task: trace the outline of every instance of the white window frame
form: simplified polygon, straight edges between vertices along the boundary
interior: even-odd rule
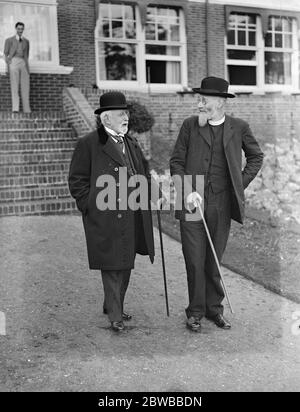
[[[57,8],[57,0],[16,0],[18,1],[10,0],[0,0],[0,3],[8,4],[9,3],[17,4],[36,5],[41,5],[49,7],[50,16],[51,34],[52,58],[51,62],[47,61],[46,62],[40,61],[32,61],[30,58],[30,51],[29,54],[29,61],[30,73],[64,74],[69,74],[73,71],[73,67],[61,66],[59,62],[59,46],[58,31]],[[0,73],[3,74],[7,72],[7,66],[4,59],[3,51],[0,49]],[[15,35],[15,28],[14,25],[11,29],[11,36]],[[25,29],[24,36],[26,37],[26,24]],[[3,49],[4,47],[4,42],[5,38],[3,41]],[[28,38],[29,42],[32,39]]]
[[[98,36],[100,25],[100,5],[99,3],[98,21],[97,19],[95,30],[95,46],[97,86],[101,89],[114,89],[137,90],[145,92],[154,92],[163,93],[184,90],[187,86],[187,49],[186,42],[185,21],[183,9],[180,9],[180,42],[175,42],[153,41],[145,39],[145,27],[142,27],[141,18],[139,8],[136,4],[132,6],[135,7],[136,23],[136,39],[122,39],[102,37]],[[98,41],[122,43],[132,43],[136,44],[136,64],[137,80],[135,81],[117,80],[100,80],[99,56],[98,45]],[[181,61],[181,84],[168,84],[154,83],[148,84],[146,77],[146,59],[169,61]],[[175,56],[157,55],[145,54],[145,44],[152,44],[179,46],[180,48],[180,56]]]
[[[265,57],[264,55],[265,51],[271,51],[273,50],[265,46],[263,34],[261,17],[256,14],[256,46],[234,46],[227,43],[227,33],[224,38],[225,52],[225,76],[228,80],[228,65],[246,66],[253,65],[257,66],[257,82],[256,86],[244,85],[231,85],[232,92],[242,93],[245,92],[251,92],[255,94],[263,94],[266,92],[282,92],[283,94],[298,93],[299,91],[299,74],[298,59],[299,54],[297,32],[297,20],[293,18],[292,21],[292,45],[293,47],[291,63],[292,83],[291,85],[267,84],[265,82]],[[252,50],[256,49],[256,61],[232,59],[227,59],[227,49],[246,50]],[[274,48],[274,51],[284,52],[284,48]],[[226,34],[228,28],[226,26]],[[247,11],[245,14],[249,14]]]
[[[256,18],[256,34],[255,38],[256,46],[248,46],[227,44],[227,34],[225,37],[225,60],[226,74],[226,78],[228,78],[228,71],[227,67],[230,65],[239,66],[256,66],[256,79],[258,85],[259,72],[259,68],[260,56],[258,42],[258,33],[261,29],[261,25],[257,15]],[[227,51],[229,50],[255,51],[256,55],[256,59],[255,61],[235,59],[227,59]],[[257,85],[240,85],[242,86],[235,85],[231,85],[230,87],[232,91],[238,91],[242,90],[246,92],[253,92],[257,89]],[[249,14],[248,12],[243,14]]]

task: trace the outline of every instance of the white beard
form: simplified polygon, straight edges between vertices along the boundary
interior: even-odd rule
[[[202,112],[200,112],[198,116],[198,122],[200,127],[204,127],[206,124],[208,120],[208,117],[206,113]]]

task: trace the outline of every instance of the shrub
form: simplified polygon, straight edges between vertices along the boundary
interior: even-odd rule
[[[147,131],[151,129],[154,124],[154,117],[148,112],[147,108],[136,101],[129,101],[128,104],[128,109],[130,114],[129,123],[129,130],[131,130],[138,133],[142,133]]]

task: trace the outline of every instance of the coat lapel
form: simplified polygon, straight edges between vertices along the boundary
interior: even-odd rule
[[[227,115],[225,118],[224,126],[223,139],[224,145],[224,147],[225,149],[228,143],[231,139],[232,138],[234,133],[231,123],[230,119]]]
[[[102,145],[102,150],[109,156],[121,165],[125,167],[125,163],[124,160],[121,155],[121,154],[118,150],[116,144],[109,137],[105,131],[104,127],[100,127],[98,130],[99,139],[103,146]]]
[[[208,124],[207,123],[204,127],[200,127],[199,130],[201,135],[208,145],[211,146],[211,137]]]

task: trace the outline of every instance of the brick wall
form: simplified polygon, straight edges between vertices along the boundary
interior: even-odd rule
[[[187,37],[187,49],[188,71],[188,87],[194,87],[200,85],[201,79],[207,75],[206,45],[206,18],[205,3],[189,3],[188,8],[186,27]]]
[[[70,82],[77,87],[86,87],[90,86],[96,82],[95,49],[94,33],[96,21],[95,0],[58,0],[57,14],[58,18],[59,41],[60,57],[60,64],[75,67],[70,77]]]
[[[279,95],[267,94],[263,96],[247,95],[240,95],[233,99],[228,99],[227,108],[228,114],[248,121],[255,135],[261,143],[275,142],[278,139],[284,138],[288,139],[292,132],[296,137],[300,136],[300,95],[283,96]],[[163,139],[173,142],[184,119],[189,116],[197,113],[197,99],[196,95],[190,94],[179,95],[174,93],[172,94],[155,94],[151,95],[145,94],[132,93],[125,91],[124,93],[128,99],[134,99],[147,106],[148,110],[154,115],[155,119],[154,133],[160,133]],[[99,93],[103,92],[96,93],[86,90],[85,92],[92,107],[97,107],[99,98]]]
[[[61,95],[63,87],[69,84],[69,75],[38,74],[30,74],[30,103],[32,111],[57,111],[62,110],[62,95]],[[0,88],[1,92],[0,107],[0,111],[12,111],[10,90],[9,75],[0,76]],[[20,108],[23,106],[20,98]]]

